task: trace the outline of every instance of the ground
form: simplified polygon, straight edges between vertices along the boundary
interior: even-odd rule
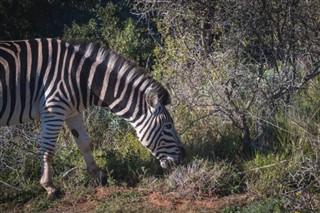
[[[180,195],[172,192],[169,193],[157,191],[150,191],[150,190],[137,187],[133,188],[114,186],[107,187],[99,187],[87,193],[77,195],[65,193],[65,195],[60,199],[52,201],[43,201],[43,199],[35,198],[22,205],[7,207],[3,210],[6,212],[45,212],[49,213],[66,212],[74,213],[75,212],[120,212],[216,212],[230,206],[243,206],[254,201],[257,197],[253,194],[249,193],[243,194],[234,194],[229,196],[217,198],[201,198],[203,199],[181,197]]]

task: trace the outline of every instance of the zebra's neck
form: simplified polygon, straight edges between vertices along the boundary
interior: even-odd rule
[[[141,117],[144,113],[146,109],[144,95],[147,88],[153,85],[156,82],[144,72],[141,68],[137,67],[134,63],[110,50],[98,49],[96,53],[93,52],[89,45],[84,55],[95,54],[94,60],[91,61],[89,73],[80,75],[81,81],[87,81],[87,103],[90,105],[95,105],[109,108],[113,112],[119,116],[131,122],[133,122]]]

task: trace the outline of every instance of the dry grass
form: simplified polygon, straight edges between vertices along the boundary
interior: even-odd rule
[[[184,166],[177,167],[174,171],[169,174],[166,180],[167,186],[172,189],[184,196],[193,197],[210,197],[229,194],[235,192],[239,192],[240,186],[240,178],[238,174],[233,166],[223,161],[221,162],[214,163],[211,161],[200,159],[198,160],[194,160],[188,164]]]

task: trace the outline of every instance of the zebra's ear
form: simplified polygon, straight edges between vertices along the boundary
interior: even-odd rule
[[[146,94],[146,101],[149,106],[155,109],[156,108],[158,107],[160,102],[159,103],[159,98],[157,92],[154,90],[149,90]]]

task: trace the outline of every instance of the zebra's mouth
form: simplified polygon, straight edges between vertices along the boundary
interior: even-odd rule
[[[160,160],[160,164],[163,169],[167,169],[173,166],[173,165],[177,165],[181,163],[180,162],[176,160],[172,159],[174,158],[168,157],[165,159]]]
[[[160,164],[163,169],[168,169],[169,168],[172,161],[171,161],[167,159],[162,159],[164,160],[160,160]]]

